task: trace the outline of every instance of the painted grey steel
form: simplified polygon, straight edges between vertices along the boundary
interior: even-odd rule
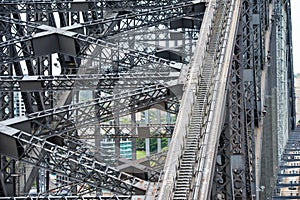
[[[17,133],[11,133],[12,128],[5,127],[9,130],[4,130],[5,126],[1,126],[1,137],[8,137],[14,140],[16,145],[8,151],[3,153],[15,159],[22,160],[25,162],[65,175],[75,180],[87,181],[92,186],[96,188],[106,188],[115,191],[120,194],[132,194],[131,187],[137,187],[134,194],[144,194],[148,183],[140,179],[131,176],[125,173],[119,172],[114,169],[103,164],[94,159],[94,155],[87,151],[85,146],[77,147],[75,152],[59,145],[62,145],[56,142],[56,144],[24,132],[20,132],[16,129]],[[113,183],[113,185],[107,184],[109,182]],[[46,160],[51,157],[50,161]],[[83,150],[79,149],[83,147]],[[100,178],[102,181],[99,182]]]
[[[137,199],[141,196],[131,197],[133,196],[110,196],[106,197],[100,196],[80,196],[82,197],[74,196],[54,196],[56,197],[50,196],[36,196],[38,197],[30,196],[25,196],[23,197],[0,197],[0,200],[57,200],[61,199],[62,200],[128,200]]]
[[[120,71],[118,63],[127,71],[131,72],[156,70],[165,71],[162,66],[166,66],[166,70],[181,70],[177,63],[139,51],[121,48],[114,44],[90,37],[95,34],[99,37],[108,37],[121,32],[146,26],[162,23],[170,23],[175,17],[178,22],[182,16],[186,16],[184,20],[194,23],[187,29],[198,29],[204,10],[203,3],[199,4],[180,1],[174,7],[170,1],[153,2],[150,6],[147,0],[147,8],[144,1],[135,2],[105,2],[101,5],[113,7],[116,14],[106,12],[102,13],[97,11],[99,4],[93,5],[89,2],[51,2],[52,10],[49,9],[49,2],[9,2],[3,1],[3,11],[9,8],[9,12],[14,14],[1,18],[8,32],[5,36],[5,41],[1,42],[1,47],[3,47],[1,64],[8,65],[25,61],[29,76],[25,78],[29,82],[39,75],[44,75],[52,70],[53,61],[49,55],[57,52],[63,75],[76,74],[80,71],[93,70],[90,64],[97,62],[101,65],[96,69],[96,73],[104,73],[108,70],[115,73]],[[68,110],[67,106],[65,111],[57,115],[68,120],[41,125],[54,118],[47,114],[36,121],[36,125],[28,118],[22,118],[4,122],[6,124],[39,135],[47,134],[41,129],[52,132],[56,128],[63,140],[70,141],[70,137],[78,135],[74,122],[74,118]],[[71,93],[57,95],[56,90],[50,85],[42,92],[38,83],[23,85],[22,81],[17,81],[23,89],[28,89],[28,95],[35,91],[33,104],[28,100],[26,109],[29,114],[49,108],[53,111],[71,103],[70,99]],[[141,95],[129,97],[131,102],[140,99],[150,108],[151,107],[142,96],[154,100],[159,92],[155,89],[147,94],[143,89]],[[169,103],[158,102],[160,105],[152,105],[164,110],[170,110],[175,109],[173,113],[177,113],[178,105],[178,99],[169,99]],[[169,92],[178,98],[181,94],[180,86],[172,85],[162,96],[168,95]],[[54,12],[58,11],[59,7],[63,11],[69,11],[70,16],[66,13],[58,13],[61,29],[54,18]],[[136,7],[130,12],[124,11],[124,9],[133,3]],[[77,110],[73,110],[75,115],[82,116],[80,104]],[[18,15],[22,12],[26,13],[27,22],[23,22],[23,17]],[[13,55],[9,55],[10,48],[18,49]],[[39,109],[30,109],[29,104],[37,105]],[[85,119],[76,117],[76,121],[88,122]],[[17,27],[18,31],[10,31],[9,27]],[[142,111],[141,107],[132,105],[138,111]],[[71,129],[66,132],[60,132],[67,127]],[[58,143],[62,140],[55,138],[54,142]],[[82,34],[85,29],[89,37]],[[92,117],[96,120],[102,113],[98,113],[97,117]],[[16,48],[20,40],[21,48]],[[40,48],[44,44],[50,48]],[[57,100],[59,107],[54,107]],[[35,14],[31,11],[39,9]],[[37,96],[43,97],[38,101]],[[193,15],[193,19],[186,17]],[[80,21],[81,25],[74,25]],[[190,32],[194,32],[192,37],[196,36],[195,31]],[[117,92],[116,86],[113,91]],[[167,84],[163,83],[162,88]],[[23,73],[18,75],[23,77]],[[44,127],[39,130],[39,126]],[[26,185],[31,185],[28,181]],[[179,37],[176,42],[180,41]],[[67,132],[71,134],[67,136]],[[75,93],[74,98],[77,98]]]
[[[55,90],[53,91],[62,90],[107,90],[111,90],[121,88],[121,89],[134,88],[142,87],[146,85],[155,84],[167,82],[171,80],[176,80],[179,76],[179,72],[166,72],[156,73],[147,72],[143,73],[136,73],[102,74],[72,75],[43,76],[0,76],[0,91],[46,91]]]
[[[221,0],[199,1],[159,0],[123,1],[56,1],[40,0],[31,2],[2,0],[0,7],[0,116],[1,131],[0,151],[1,155],[0,196],[13,196],[27,194],[35,179],[41,197],[28,197],[34,199],[136,199],[140,198],[177,199],[258,199],[260,194],[259,188],[278,174],[275,170],[280,155],[289,156],[298,148],[290,145],[284,152],[283,146],[294,121],[292,51],[291,45],[289,1],[246,0],[238,1]],[[102,164],[103,159],[100,155],[99,143],[103,137],[109,140],[113,139],[118,146],[120,139],[139,138],[143,139],[172,137],[168,152],[159,153],[138,161],[127,161],[117,157],[119,170],[127,170],[132,176]],[[177,122],[157,125],[150,123],[141,127],[136,121],[135,113],[150,112],[151,108],[177,116]],[[50,193],[48,177],[38,176],[39,167],[49,171],[57,171],[62,174],[61,187]],[[27,115],[17,118],[12,111],[17,107],[14,97],[21,93]],[[83,195],[103,192],[104,187],[116,196],[109,197],[97,196],[87,197]],[[15,170],[25,165],[19,159],[37,167],[28,170],[28,174]],[[79,98],[83,90],[92,90],[92,97],[83,101]],[[75,196],[57,197],[65,188],[69,189]],[[131,115],[131,124],[127,126],[122,122],[122,117]],[[56,66],[61,70],[59,75],[53,75]],[[77,185],[89,186],[78,189]],[[273,189],[270,183],[267,192]],[[296,159],[282,159],[288,162]],[[117,156],[120,149],[115,149]],[[266,175],[260,174],[267,170]]]

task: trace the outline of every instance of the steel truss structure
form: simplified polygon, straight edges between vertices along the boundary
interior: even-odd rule
[[[115,0],[91,0],[81,1],[59,0],[16,1],[2,0],[0,7],[0,150],[1,157],[0,199],[207,199],[233,199],[237,200],[267,198],[273,189],[267,185],[273,175],[284,176],[277,173],[275,169],[288,133],[293,127],[295,112],[294,103],[292,54],[290,28],[290,0],[202,0],[194,1],[182,0]],[[271,159],[272,171],[262,174],[271,167],[262,161],[263,155],[268,158],[273,151],[277,152],[275,160]],[[122,145],[124,141],[130,143],[131,160],[124,158]],[[146,150],[146,157],[137,160],[136,149],[140,142]],[[156,153],[150,152],[150,143],[155,140],[157,144]],[[168,141],[168,146],[162,150],[162,141]],[[37,189],[36,196],[30,196],[33,187]],[[279,88],[281,93],[274,93],[273,87]],[[56,175],[55,184],[51,178],[52,174]],[[263,145],[270,145],[272,140],[272,148],[268,149]],[[276,127],[275,135],[269,134]],[[264,193],[261,186],[267,187]],[[285,118],[277,117],[284,114]]]

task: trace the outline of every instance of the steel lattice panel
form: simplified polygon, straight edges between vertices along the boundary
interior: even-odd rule
[[[2,136],[9,135],[10,126],[28,136],[14,140],[19,149],[8,155],[47,170],[55,171],[67,177],[64,188],[68,187],[74,194],[83,195],[105,187],[114,193],[134,194],[138,191],[130,187],[119,189],[129,180],[124,180],[118,183],[112,179],[96,184],[88,181],[92,176],[79,161],[78,170],[73,171],[76,164],[69,164],[70,173],[64,170],[69,167],[58,166],[62,161],[56,160],[54,149],[59,148],[81,154],[93,159],[93,153],[99,151],[99,147],[90,145],[90,141],[103,136],[121,138],[141,137],[171,137],[174,124],[141,126],[132,123],[136,130],[129,129],[120,125],[109,127],[110,121],[118,121],[120,117],[152,108],[157,108],[174,116],[177,114],[182,92],[182,85],[186,77],[186,65],[192,56],[205,8],[205,3],[193,3],[189,1],[88,1],[84,2],[62,1],[52,2],[48,1],[18,2],[3,1],[1,7],[1,22],[3,29],[1,36],[1,94],[11,94],[11,99],[3,96],[3,110],[10,117],[2,116],[1,126],[7,127],[7,131],[1,131]],[[12,97],[21,92],[27,116],[15,119],[12,112],[5,108],[16,103]],[[149,173],[161,170],[165,154],[160,154],[140,162],[141,168],[145,165]],[[29,176],[23,176],[28,182],[19,182],[19,188],[11,193],[28,192],[38,172],[37,168],[33,168]],[[94,91],[96,95],[88,101],[81,103],[80,94],[83,90]],[[77,184],[88,185],[91,189],[79,189],[73,186]],[[78,157],[65,152],[69,156],[63,156],[70,161]],[[105,173],[109,174],[118,172],[113,170]],[[68,185],[70,180],[74,180],[73,185]],[[102,135],[96,132],[102,129]],[[5,149],[4,154],[11,150]],[[57,72],[56,68],[60,68],[59,74]],[[22,178],[12,178],[18,181]],[[7,163],[14,163],[10,159]]]
[[[0,196],[15,196],[10,199],[125,199],[151,198],[166,199],[253,199],[259,194],[263,181],[259,174],[270,164],[259,166],[263,155],[271,156],[269,151],[280,151],[274,144],[285,137],[279,134],[273,137],[262,133],[264,123],[274,131],[286,129],[294,126],[279,123],[277,128],[271,127],[278,122],[290,122],[294,119],[279,119],[278,114],[293,117],[294,106],[284,114],[283,109],[294,102],[277,94],[276,98],[270,99],[269,87],[274,84],[293,99],[293,86],[286,88],[284,84],[292,79],[291,56],[291,36],[285,32],[289,27],[289,1],[245,0],[200,0],[196,1],[164,0],[111,0],[88,0],[79,2],[66,0],[11,1],[3,0],[0,6],[0,137],[1,169]],[[144,141],[145,149],[149,148],[150,138],[160,144],[162,139],[172,138],[168,152],[157,147],[158,152],[137,160],[135,150],[139,141]],[[121,158],[121,141],[131,141],[132,160]],[[39,197],[25,197],[36,181]],[[54,187],[50,179],[50,172],[56,173],[58,181]],[[269,144],[269,139],[274,139],[272,148],[259,147],[260,143]],[[275,116],[265,117],[266,111],[277,112]],[[113,143],[114,149],[110,149],[102,142]],[[270,170],[267,174],[271,176],[275,167]],[[286,30],[280,26],[287,22]],[[59,196],[68,190],[66,197]],[[284,18],[278,18],[279,10]],[[25,112],[18,111],[20,105]],[[285,59],[275,58],[286,55]],[[270,64],[277,67],[269,69]]]

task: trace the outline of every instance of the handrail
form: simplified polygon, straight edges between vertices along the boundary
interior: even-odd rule
[[[221,47],[219,52],[220,58],[217,64],[217,69],[214,81],[214,86],[212,89],[212,104],[214,101],[214,106],[211,107],[209,111],[208,121],[205,125],[203,132],[205,132],[204,137],[202,142],[203,148],[203,153],[201,153],[201,157],[207,157],[199,162],[196,174],[198,175],[197,179],[194,186],[193,195],[193,199],[207,199],[210,193],[210,186],[211,180],[213,176],[212,168],[215,161],[216,149],[217,144],[220,133],[220,129],[221,125],[212,126],[213,123],[222,121],[222,119],[224,112],[225,85],[227,78],[228,68],[230,60],[232,47],[233,46],[229,43],[233,43],[234,35],[236,28],[236,22],[238,18],[239,6],[239,1],[230,0],[228,11],[226,11],[225,26],[221,29],[224,31],[223,36],[223,41],[219,46]],[[234,32],[230,34],[229,31],[234,31]],[[208,153],[207,149],[211,150]],[[205,176],[205,179],[201,178]]]
[[[189,117],[191,116],[192,108],[194,107],[195,99],[196,87],[198,83],[200,75],[202,74],[201,68],[201,64],[203,61],[204,56],[206,47],[208,43],[209,36],[206,31],[210,29],[215,8],[216,0],[211,0],[207,7],[203,18],[203,22],[200,31],[197,46],[189,68],[188,79],[184,87],[184,92],[180,109],[177,119],[181,123],[177,123],[174,131],[173,138],[176,138],[176,140],[172,140],[170,145],[169,150],[164,169],[165,173],[162,184],[160,193],[158,199],[164,200],[169,197],[172,192],[174,178],[176,171],[173,167],[176,162],[178,157],[182,154],[178,148],[184,143],[183,139],[186,135],[189,122]]]
[[[204,126],[201,131],[202,133],[203,137],[202,143],[201,146],[205,144],[206,136],[206,134],[203,134],[204,133],[206,132],[210,125],[211,117],[212,116],[210,112],[213,107],[212,104],[214,101],[214,92],[216,81],[217,75],[219,70],[218,69],[219,62],[221,58],[221,53],[222,43],[224,42],[219,42],[224,40],[224,32],[226,31],[223,26],[225,25],[222,22],[219,26],[215,28],[221,29],[221,32],[217,31],[217,39],[214,41],[218,42],[219,40],[218,48],[216,51],[215,55],[213,56],[213,60],[217,60],[218,61],[215,65],[214,63],[215,68],[210,78],[210,83],[209,88],[207,94],[207,103],[204,112],[204,116],[202,124],[204,124]],[[205,161],[201,159],[197,166],[197,171],[194,172],[198,178],[198,180],[200,179],[201,181],[203,175],[201,172],[203,171],[204,163]],[[194,185],[193,186],[193,191],[192,198],[196,200],[199,192],[199,182],[196,181]],[[226,12],[229,8],[229,6],[227,6],[225,10],[221,14],[226,16]],[[200,148],[197,153],[198,154],[202,154],[205,152],[199,152],[204,148]],[[225,16],[224,20],[225,24],[227,19]]]
[[[208,80],[208,84],[204,83],[205,84],[201,87],[203,79],[198,79],[197,84],[197,88],[199,88],[195,90],[196,94],[196,96],[201,95],[201,94],[198,94],[199,89],[201,89],[202,96],[203,95],[203,91],[207,90],[205,95],[204,95],[202,100],[200,102],[194,101],[193,108],[195,108],[195,103],[205,103],[200,107],[200,111],[196,111],[197,113],[192,112],[195,116],[196,118],[198,114],[200,118],[202,115],[205,119],[202,118],[202,124],[206,124],[207,119],[208,121],[207,114],[211,106],[211,97],[213,89],[214,89],[215,67],[214,61],[218,60],[218,55],[220,55],[219,52],[221,48],[220,45],[221,43],[219,42],[222,35],[220,26],[221,25],[217,25],[220,30],[219,29],[216,33],[212,30],[216,25],[212,25],[211,27],[210,25],[209,36],[209,42],[207,42],[208,47],[207,45],[206,49],[205,47],[206,57],[209,56],[208,58],[212,55],[212,57],[211,61],[214,63],[205,63],[205,60],[202,64],[201,70],[201,75],[203,74],[204,81]],[[208,72],[209,77],[204,77],[207,75],[202,73],[204,69],[209,70],[210,67],[213,67],[212,72]],[[190,128],[190,124],[193,118],[191,116],[189,119],[188,128]],[[191,185],[193,179],[189,179],[189,185]],[[190,189],[187,190],[186,197],[190,194],[189,193]],[[196,151],[194,160],[196,161],[197,153]],[[192,167],[192,176],[194,173],[194,167]],[[179,160],[179,168],[180,170],[181,163]],[[215,50],[215,46],[218,46],[217,51]],[[211,41],[212,37],[214,37],[214,41]],[[210,49],[212,49],[212,52],[209,52]],[[186,134],[185,137],[186,139],[188,134]],[[186,149],[186,147],[184,144],[184,149]],[[208,66],[204,66],[208,64],[210,65]],[[181,151],[181,155],[183,152],[185,151]],[[209,46],[212,45],[214,46]]]

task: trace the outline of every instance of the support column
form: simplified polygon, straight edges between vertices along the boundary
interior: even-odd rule
[[[243,57],[242,53],[243,43],[242,21],[240,18],[238,31],[233,52],[234,53],[232,62],[231,67],[231,73],[229,83],[229,112],[230,144],[230,159],[231,167],[230,165],[231,177],[232,199],[237,200],[247,199],[246,180],[246,153],[245,148],[246,136],[244,124],[245,120],[244,113],[244,101],[243,72],[242,67]]]
[[[136,160],[136,146],[137,148],[136,143],[136,139],[134,136],[132,139],[132,160]],[[131,124],[135,125],[136,123],[136,117],[135,113],[132,113],[131,116]],[[134,135],[138,134],[136,133],[136,129],[133,125],[132,130],[133,128],[132,133]]]
[[[171,115],[168,111],[166,114],[166,118],[167,124],[171,124],[171,116],[169,115]],[[171,139],[172,138],[168,138],[168,147],[170,145]]]
[[[146,156],[150,156],[150,139],[148,138],[145,139],[145,144]],[[146,110],[145,113],[145,123],[148,124],[149,124],[149,110]]]
[[[116,159],[120,158],[120,138],[118,137],[114,139],[115,141],[115,157]],[[118,127],[120,123],[119,118],[119,116],[115,116],[114,120],[115,126],[116,124],[115,131],[116,136],[119,132],[119,128]]]
[[[11,158],[10,160],[7,156],[0,155],[0,192],[0,196],[14,196],[16,191],[14,186],[15,181],[15,177],[10,176],[10,173],[15,173],[15,161],[11,162]],[[5,120],[14,117],[14,92],[0,92],[0,120]],[[3,58],[2,56],[0,60],[1,65],[0,66],[0,76],[13,76],[13,64],[4,64],[1,61]],[[7,23],[1,22],[0,25],[1,33],[0,42],[3,42],[3,38],[8,39],[12,37],[10,32],[11,26]],[[1,47],[2,54],[6,53],[8,57],[13,55],[16,49],[10,49],[6,51]]]
[[[157,138],[157,152],[161,152],[161,138]],[[161,124],[161,111],[159,110],[157,110],[157,118],[158,124]]]

